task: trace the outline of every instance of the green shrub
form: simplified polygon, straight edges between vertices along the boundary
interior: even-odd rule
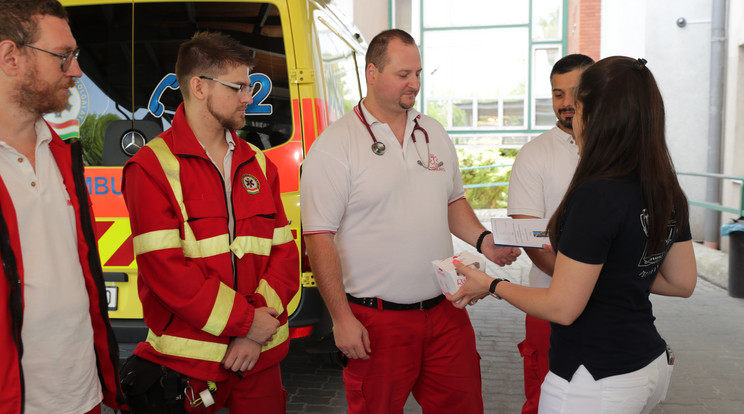
[[[506,208],[508,184],[511,171],[511,166],[518,150],[493,148],[488,149],[464,147],[457,150],[461,168],[494,165],[509,165],[504,167],[484,168],[461,171],[464,184],[492,184],[499,183],[503,185],[465,189],[465,196],[474,209],[485,209]]]

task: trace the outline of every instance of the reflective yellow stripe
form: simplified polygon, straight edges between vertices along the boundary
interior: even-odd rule
[[[159,230],[141,234],[134,237],[133,240],[133,245],[135,256],[153,251],[172,248],[181,248],[182,245],[178,229],[169,229],[167,230]]]
[[[229,234],[224,234],[208,238],[203,239],[196,241],[183,241],[184,256],[192,258],[204,258],[226,253],[230,252],[229,239]]]
[[[154,349],[162,354],[220,363],[224,357],[228,345],[178,337],[167,335],[157,336],[150,329],[146,340]]]
[[[274,233],[271,240],[254,236],[237,236],[230,246],[230,250],[240,259],[246,254],[250,253],[265,256],[269,256],[271,251],[271,247],[275,245],[280,245],[294,240],[290,227],[288,225],[283,227],[274,229]]]
[[[261,238],[253,236],[237,236],[230,246],[230,250],[240,259],[246,254],[250,253],[258,255],[269,256],[272,245],[272,239]]]
[[[155,138],[146,145],[150,147],[156,156],[165,174],[172,191],[181,211],[183,217],[184,233],[184,239],[187,241],[192,241],[196,239],[188,223],[188,216],[183,199],[183,195],[180,180],[180,165],[177,158],[174,156],[162,138]]]
[[[283,313],[284,309],[282,302],[275,290],[271,287],[265,279],[261,279],[255,293],[261,294],[265,298],[268,307],[271,307],[277,310],[280,314]]]
[[[254,145],[250,143],[248,143],[250,147],[254,150],[255,153],[255,157],[264,176],[265,178],[266,176],[266,160],[265,155],[259,148]]]
[[[276,291],[270,286],[266,280],[262,279],[259,283],[256,293],[260,294],[265,298],[268,307],[271,307],[277,310],[280,314],[284,311],[284,307]],[[284,324],[278,328],[277,332],[272,339],[266,346],[262,347],[262,352],[268,350],[281,344],[289,338],[289,333],[288,324]]]
[[[215,302],[207,322],[201,330],[216,336],[220,336],[224,330],[233,308],[236,292],[224,284],[220,282],[219,289]]]
[[[274,233],[272,243],[274,245],[280,245],[294,240],[290,227],[288,225],[283,227],[274,229]]]
[[[181,240],[178,230],[158,230],[138,235],[133,238],[134,252],[138,255],[154,251],[173,248],[182,248],[185,257],[194,258],[204,258],[230,252],[229,243],[229,235],[227,234],[216,236],[198,241],[194,240],[191,241]]]
[[[288,340],[289,336],[289,329],[288,324],[284,324],[278,328],[276,333],[273,338],[267,345],[262,347],[262,352],[266,351],[275,347],[279,345]]]

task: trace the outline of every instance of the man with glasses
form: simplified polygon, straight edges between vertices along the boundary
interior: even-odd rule
[[[80,143],[65,144],[42,118],[45,113],[63,111],[68,105],[69,90],[82,73],[77,61],[79,51],[68,24],[66,10],[55,0],[0,0],[0,150],[0,254],[3,263],[0,279],[0,373],[0,413],[101,413],[101,401],[112,407],[118,407],[123,400],[118,381],[118,349],[108,320],[106,294],[93,228],[94,224],[84,177]]]
[[[153,404],[152,395],[137,398],[137,366],[156,364],[188,379],[178,387],[181,407],[188,404],[190,412],[213,412],[227,406],[231,413],[284,413],[286,405],[279,364],[288,351],[287,305],[300,286],[298,253],[280,198],[278,169],[259,149],[238,138],[234,130],[244,127],[246,106],[252,102],[252,89],[249,74],[253,64],[252,51],[225,34],[200,32],[180,46],[175,71],[184,101],[176,111],[171,127],[143,148],[125,165],[122,190],[130,215],[138,272],[138,285],[145,321],[150,330],[146,341],[140,343],[122,371],[122,379],[132,413],[161,413],[171,401],[165,393],[163,405]]]

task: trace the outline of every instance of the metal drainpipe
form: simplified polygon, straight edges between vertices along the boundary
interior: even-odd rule
[[[724,63],[726,36],[726,0],[713,0],[712,3],[710,89],[708,146],[707,173],[721,173],[721,142],[723,118],[722,110],[724,96],[723,92],[724,84]],[[718,248],[720,237],[721,213],[715,210],[705,209],[705,229],[704,242],[708,247]],[[706,201],[712,203],[721,203],[721,180],[714,178],[707,178]]]

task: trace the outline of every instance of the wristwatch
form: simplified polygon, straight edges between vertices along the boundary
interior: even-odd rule
[[[501,278],[495,278],[490,285],[489,290],[490,295],[495,298],[501,300],[502,298],[495,293],[496,286],[501,282],[510,282],[509,280]]]

